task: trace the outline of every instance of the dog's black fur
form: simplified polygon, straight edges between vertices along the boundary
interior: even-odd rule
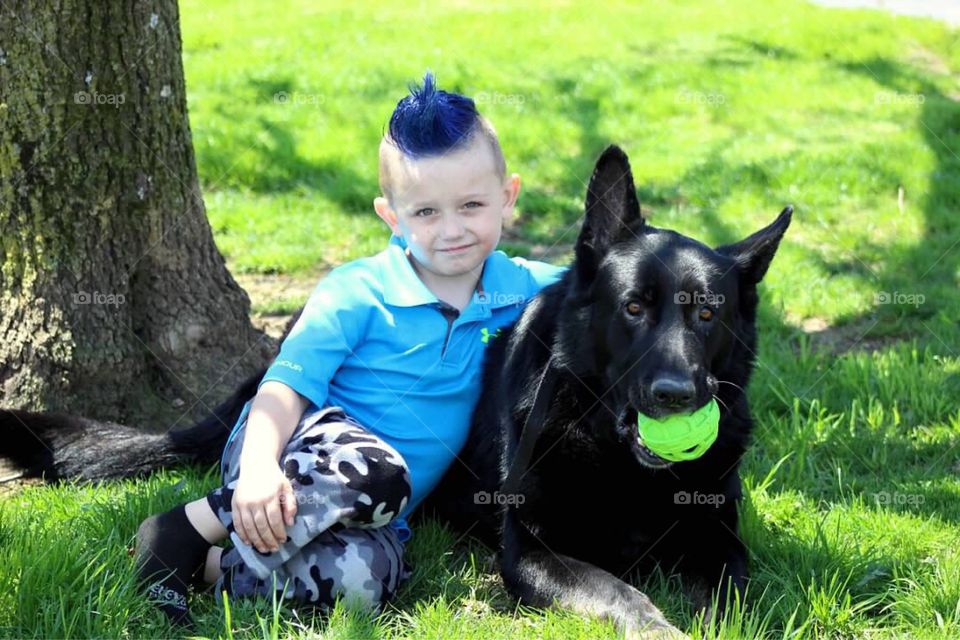
[[[599,159],[588,189],[585,221],[576,244],[574,264],[559,282],[545,289],[526,308],[517,323],[488,346],[482,391],[467,444],[420,513],[432,513],[499,550],[503,583],[522,602],[535,606],[559,605],[611,619],[628,632],[645,628],[672,628],[645,595],[626,582],[658,565],[679,572],[692,590],[718,587],[721,604],[731,590],[742,591],[747,574],[746,550],[738,535],[739,463],[753,428],[745,392],[755,360],[757,289],[791,220],[789,206],[772,224],[740,242],[713,249],[683,235],[649,226],[641,217],[627,157],[618,147],[611,147]],[[76,418],[0,411],[1,454],[50,479],[123,477],[186,460],[216,461],[244,402],[254,394],[259,374],[195,428],[160,436],[138,435],[118,425],[104,425]],[[641,445],[636,428],[638,412],[655,417],[696,409],[715,397],[722,408],[718,441],[698,460],[670,464]],[[516,496],[499,496],[541,373],[552,353],[558,374],[545,421]],[[100,446],[123,433],[125,452],[94,451],[92,433]],[[508,509],[502,501],[523,503]]]

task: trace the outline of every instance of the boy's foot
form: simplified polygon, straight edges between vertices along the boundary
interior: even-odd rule
[[[203,571],[210,543],[189,523],[183,504],[170,511],[152,516],[143,521],[138,529],[135,553],[139,585],[153,603],[175,624],[192,626],[187,604],[188,585],[203,585]]]

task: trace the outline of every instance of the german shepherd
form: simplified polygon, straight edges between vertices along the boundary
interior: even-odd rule
[[[561,281],[543,290],[487,352],[482,391],[466,446],[424,506],[461,531],[468,531],[500,552],[500,570],[506,588],[522,602],[539,608],[553,604],[614,620],[627,634],[646,629],[673,629],[646,596],[626,581],[659,567],[678,572],[699,606],[707,607],[713,590],[720,611],[734,591],[741,594],[747,578],[746,549],[738,534],[739,466],[753,427],[745,391],[756,359],[757,289],[793,216],[788,206],[772,224],[737,243],[713,248],[673,231],[653,228],[642,218],[627,157],[618,147],[609,147],[599,159],[587,190],[585,222],[577,239],[573,264]],[[696,460],[671,463],[645,447],[637,428],[639,412],[654,418],[693,411],[716,399],[721,410],[718,438],[705,454]],[[528,425],[546,374],[553,378],[544,410]],[[516,459],[526,430],[538,433],[519,470]],[[515,482],[508,492],[502,489],[513,469]]]

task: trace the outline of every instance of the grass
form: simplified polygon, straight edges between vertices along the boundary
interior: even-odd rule
[[[735,611],[718,627],[705,629],[679,594],[675,577],[654,574],[644,586],[656,603],[694,636],[733,638],[960,638],[960,295],[960,224],[955,213],[960,203],[960,35],[936,23],[867,12],[825,10],[798,2],[640,3],[519,8],[503,4],[463,2],[427,12],[360,1],[340,10],[315,3],[236,3],[184,0],[181,6],[191,123],[207,207],[218,245],[236,274],[315,278],[318,270],[380,250],[387,234],[370,210],[376,187],[376,146],[382,127],[406,83],[432,67],[443,86],[475,95],[500,132],[509,165],[525,178],[517,222],[502,245],[510,254],[564,256],[575,234],[592,160],[611,141],[629,152],[642,202],[651,222],[716,244],[737,239],[769,222],[787,201],[797,206],[795,221],[763,287],[760,358],[750,394],[759,432],[744,465],[743,536],[750,549],[752,578],[745,611]],[[0,637],[167,637],[174,632],[131,591],[131,561],[125,552],[141,519],[210,490],[217,470],[182,469],[104,486],[29,487],[0,502],[0,583],[15,586],[0,593]],[[265,601],[231,601],[228,613],[204,597],[193,604],[204,635],[234,637],[615,638],[613,628],[560,611],[518,610],[490,570],[489,551],[468,545],[437,524],[417,529],[409,551],[415,574],[390,611],[376,620],[339,608],[326,620]],[[262,312],[290,312],[303,297],[257,298]]]

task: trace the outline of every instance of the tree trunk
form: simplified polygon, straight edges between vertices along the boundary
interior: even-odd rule
[[[0,401],[5,407],[68,412],[163,430],[185,425],[224,398],[235,385],[267,362],[276,344],[249,324],[249,299],[229,273],[213,241],[199,187],[186,106],[178,8],[175,1],[59,0],[52,2],[3,2],[0,7]]]

